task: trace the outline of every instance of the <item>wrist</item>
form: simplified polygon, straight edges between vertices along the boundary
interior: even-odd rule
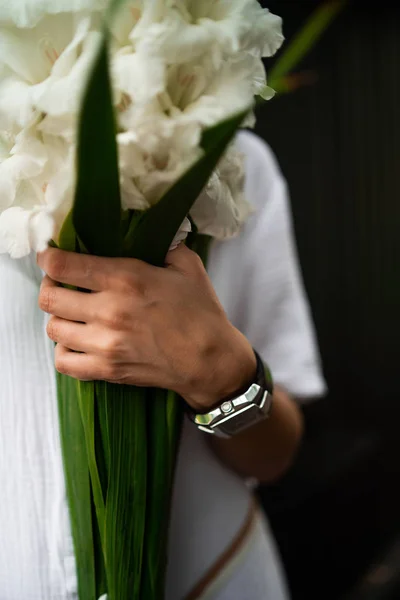
[[[257,370],[257,360],[251,344],[238,330],[232,326],[230,340],[214,359],[209,362],[204,371],[204,375],[201,379],[201,383],[193,393],[184,397],[193,410],[199,413],[206,412],[219,405],[225,400],[233,399],[245,391],[254,381]]]

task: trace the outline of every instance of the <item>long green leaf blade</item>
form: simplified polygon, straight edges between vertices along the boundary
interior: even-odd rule
[[[147,458],[148,449],[146,431],[146,393],[144,389],[128,386],[108,384],[104,390],[106,394],[107,418],[110,446],[110,469],[106,508],[105,530],[106,546],[105,551],[108,581],[108,599],[113,600],[139,600],[142,573],[144,542],[145,538]]]
[[[334,19],[345,6],[346,0],[335,0],[333,1],[325,2],[315,10],[305,25],[286,48],[273,66],[268,75],[268,85],[278,92],[280,91],[280,85],[283,78],[293,70],[313,47]]]
[[[78,177],[73,210],[73,223],[79,237],[83,242],[89,253],[104,256],[121,256],[122,244],[120,232],[121,209],[116,129],[112,97],[112,92],[108,62],[108,35],[105,31],[103,40],[91,74],[83,102],[80,118],[78,137]]]
[[[71,252],[75,252],[77,243],[76,232],[72,220],[72,211],[70,211],[65,219],[60,232],[59,237],[58,245],[60,249]]]
[[[98,596],[96,588],[94,541],[92,525],[91,496],[91,491],[85,439],[77,396],[77,382],[69,377],[57,373],[58,404],[60,429],[66,487],[70,510],[70,517],[76,560],[79,598],[87,600],[97,600]]]
[[[78,382],[78,397],[82,421],[85,434],[87,457],[91,479],[93,496],[97,517],[99,524],[99,531],[103,549],[105,544],[104,535],[104,531],[101,525],[105,520],[105,500],[98,469],[96,450],[96,437],[97,431],[95,425],[95,391],[94,382]]]
[[[183,409],[181,401],[175,393],[164,390],[158,389],[149,389],[147,401],[148,407],[148,480],[148,491],[144,563],[141,599],[161,600],[164,596],[165,577],[167,561],[167,548],[172,489],[179,440],[183,416]]]
[[[149,389],[147,398],[148,426],[148,502],[146,521],[146,533],[142,590],[141,599],[146,600],[163,598],[167,558],[167,548],[172,489],[183,418],[183,405],[182,400],[178,395],[171,391],[156,389]],[[187,241],[189,247],[198,253],[206,265],[207,254],[210,238],[194,233]]]
[[[118,12],[123,6],[127,1],[128,0],[111,0],[110,4],[109,5],[106,17],[106,22],[110,24],[115,17]]]

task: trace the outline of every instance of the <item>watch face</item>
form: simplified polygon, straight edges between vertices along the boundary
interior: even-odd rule
[[[254,404],[248,407],[239,413],[233,414],[218,424],[218,427],[225,435],[232,436],[248,428],[264,418],[258,406]]]

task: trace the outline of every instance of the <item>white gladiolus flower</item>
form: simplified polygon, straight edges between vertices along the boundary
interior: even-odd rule
[[[44,249],[52,237],[57,237],[62,224],[72,205],[74,181],[73,154],[68,144],[55,137],[43,136],[43,141],[23,130],[17,137],[8,157],[0,163],[0,252],[8,252],[14,257],[21,257],[33,250],[40,251]],[[21,227],[15,227],[19,217],[21,221]]]
[[[44,185],[44,172],[47,160],[46,152],[38,139],[26,131],[13,138],[11,135],[7,138],[3,138],[0,156],[0,210],[4,210],[12,206],[15,202],[21,205],[25,205],[30,202],[30,198],[37,196],[37,189]]]
[[[0,92],[0,127],[27,127],[31,121],[44,113],[50,115],[77,114],[88,70],[96,50],[99,34],[90,30],[91,23],[89,19],[70,14],[63,14],[44,18],[34,29],[21,30],[14,27],[0,27],[0,65],[2,69]]]
[[[206,51],[211,53],[217,62],[227,55],[231,55],[241,51],[251,52],[259,56],[270,56],[282,45],[281,19],[260,6],[257,0],[169,0],[157,1],[144,4],[141,18],[132,32],[131,38],[136,45],[137,50],[153,54],[161,54],[171,64],[177,64],[201,58]]]
[[[113,57],[112,66],[112,72],[114,84],[118,95],[118,105],[122,114],[124,109],[132,105],[135,106],[138,104],[142,106],[147,103],[151,103],[156,99],[158,95],[164,92],[166,85],[167,70],[163,61],[158,57],[145,57],[133,52],[130,47],[124,47],[116,52]],[[125,102],[127,102],[127,107],[123,107]]]
[[[171,115],[178,119],[182,117],[199,123],[203,126],[208,127],[216,124],[228,116],[248,109],[252,104],[255,95],[265,91],[266,83],[265,71],[262,61],[247,53],[235,60],[226,61],[217,69],[210,69],[206,67],[194,64],[172,66],[169,72],[169,78],[167,90],[164,100],[168,106]],[[252,124],[248,121],[246,125]]]
[[[155,204],[162,196],[201,155],[200,143],[201,129],[198,123],[181,121],[168,118],[156,103],[144,109],[133,108],[127,111],[126,120],[129,125],[126,132],[120,133],[117,137],[119,149],[123,208],[143,210]]]
[[[267,99],[274,93],[267,88],[262,57],[272,55],[282,43],[281,20],[259,5],[257,0],[128,0],[111,26],[110,62],[118,127],[117,137],[123,210],[146,210],[160,200],[167,190],[202,156],[201,139],[204,130],[235,113],[251,108],[255,94],[262,93]],[[101,19],[110,0],[0,0],[0,252],[9,252],[13,257],[22,256],[32,250],[42,250],[51,238],[56,240],[64,220],[72,205],[76,178],[75,158],[78,115],[86,79],[101,37]],[[232,147],[223,158],[205,190],[193,207],[192,216],[199,231],[221,239],[236,234],[250,210],[243,196],[244,173],[241,156]],[[244,125],[253,125],[251,112]],[[187,235],[186,221],[179,235]]]
[[[119,85],[129,97],[133,103],[155,98],[161,88],[166,90],[163,99],[172,117],[179,118],[179,111],[184,111],[205,126],[209,126],[234,113],[250,107],[256,94],[262,93],[266,100],[273,96],[273,91],[266,87],[266,76],[261,57],[272,56],[282,43],[281,19],[260,6],[257,0],[160,0],[147,3],[140,0],[127,4],[137,20],[130,37],[133,45],[131,52],[123,56],[126,63],[125,72],[136,73],[137,66],[128,67],[129,61],[133,62],[133,56],[141,65],[145,77],[131,77],[129,86],[126,82],[127,77],[120,76]],[[254,121],[251,117],[245,125],[251,125]]]
[[[8,24],[12,24],[20,28],[32,28],[36,26],[42,18],[48,15],[54,15],[62,13],[77,13],[83,11],[102,11],[108,6],[109,0],[11,0],[0,0],[0,22]]]
[[[35,210],[25,210],[21,207],[13,207],[0,214],[0,253],[7,253],[13,258],[21,258],[30,253],[32,248],[39,252],[45,250],[53,232],[53,220],[47,211]]]
[[[52,237],[56,237],[72,204],[74,183],[73,157],[74,153],[73,141],[81,96],[89,67],[95,53],[100,34],[90,30],[91,22],[89,18],[69,13],[44,17],[35,27],[23,30],[11,25],[0,26],[0,135],[3,140],[0,159],[0,250],[9,252],[12,256],[19,257],[33,250],[43,250]],[[4,16],[3,9],[0,5],[0,16]]]
[[[244,194],[245,171],[244,164],[244,156],[232,145],[228,149],[211,178],[205,189],[192,208],[191,215],[200,232],[220,240],[235,236],[251,212],[251,207],[247,201]]]

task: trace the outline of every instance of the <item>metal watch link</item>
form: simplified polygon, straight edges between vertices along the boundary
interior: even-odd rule
[[[221,437],[229,438],[266,419],[269,415],[271,409],[273,389],[272,378],[268,368],[264,365],[259,355],[255,352],[257,363],[257,371],[255,380],[245,392],[236,397],[225,400],[217,407],[205,414],[201,414],[189,413],[191,419],[201,431]]]

